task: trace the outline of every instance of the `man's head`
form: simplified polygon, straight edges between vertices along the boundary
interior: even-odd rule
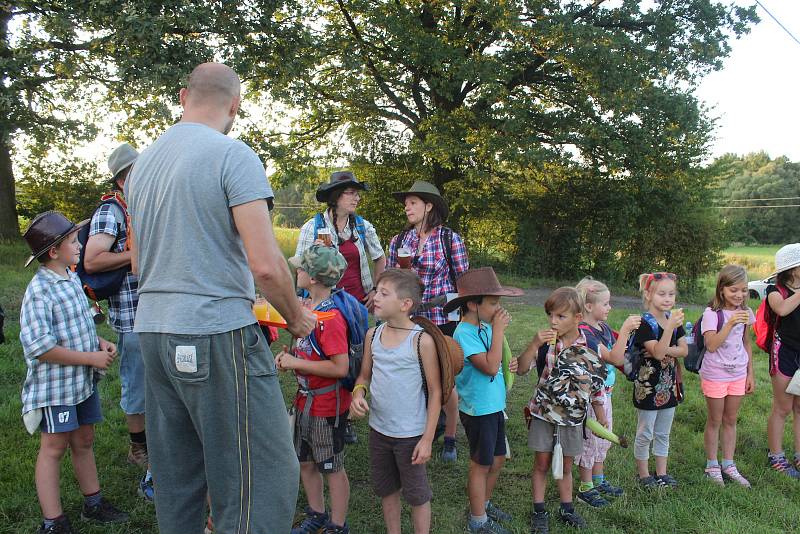
[[[113,151],[109,157],[108,162],[108,166],[112,176],[112,183],[118,190],[123,190],[125,181],[131,169],[139,154],[129,143],[123,143]]]
[[[188,122],[200,122],[227,134],[231,129],[240,105],[240,81],[238,75],[229,67],[220,63],[205,63],[196,67],[189,76],[187,87],[180,90],[180,100],[184,110],[184,120]]]
[[[387,320],[401,316],[408,316],[418,307],[422,300],[423,286],[416,273],[407,269],[387,269],[377,278],[376,291],[374,299],[374,315],[381,320]]]
[[[335,248],[318,245],[313,245],[299,256],[292,257],[288,261],[297,271],[297,287],[310,290],[312,285],[319,284],[327,288],[332,288],[339,282],[347,267],[347,263],[345,259]]]

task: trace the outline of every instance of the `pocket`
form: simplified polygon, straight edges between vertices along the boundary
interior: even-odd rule
[[[167,339],[168,346],[167,357],[167,367],[171,376],[177,380],[188,383],[208,381],[210,366],[210,350],[211,340],[210,336],[202,336],[170,334]]]
[[[255,325],[251,325],[242,329],[242,335],[244,339],[245,351],[244,355],[245,369],[245,373],[249,376],[273,376],[277,374],[274,358],[259,327]]]

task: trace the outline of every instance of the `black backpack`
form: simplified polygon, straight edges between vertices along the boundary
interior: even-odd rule
[[[78,232],[78,239],[82,246],[79,261],[75,269],[81,281],[84,291],[89,298],[95,301],[100,301],[118,293],[130,269],[129,265],[108,271],[93,273],[86,272],[84,265],[86,246],[88,240],[91,225],[86,225]],[[128,213],[117,192],[103,196],[98,206],[93,213],[92,218],[102,206],[109,204],[115,204],[122,209],[123,213]],[[118,223],[117,235],[109,250],[113,250],[119,241],[123,225]],[[126,235],[129,235],[126,222]]]

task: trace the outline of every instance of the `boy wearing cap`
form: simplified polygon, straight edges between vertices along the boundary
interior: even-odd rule
[[[23,299],[20,317],[20,337],[27,366],[27,372],[22,391],[23,417],[29,432],[33,433],[37,427],[41,429],[40,447],[35,470],[37,492],[44,519],[38,533],[73,533],[68,517],[64,515],[60,500],[60,462],[69,446],[75,474],[84,497],[81,517],[103,523],[124,522],[129,516],[115,507],[101,495],[93,450],[94,424],[102,420],[99,395],[93,376],[93,369],[107,369],[116,357],[115,345],[97,336],[93,318],[79,279],[69,268],[78,261],[81,246],[77,239],[77,233],[88,221],[75,225],[60,213],[51,211],[40,214],[33,220],[24,237],[32,252],[26,267],[36,258],[41,264],[28,286]]]
[[[460,418],[469,442],[470,460],[467,486],[470,510],[468,525],[470,533],[508,533],[498,522],[511,520],[511,516],[493,504],[491,497],[505,459],[506,452],[505,425],[506,388],[502,367],[504,333],[511,320],[509,313],[499,305],[502,296],[520,296],[524,293],[518,288],[501,286],[492,267],[469,269],[457,280],[458,296],[444,306],[445,313],[461,308],[461,320],[452,335],[464,351],[464,368],[456,377],[456,387],[458,391]],[[509,366],[510,372],[516,372],[517,359],[511,359]]]
[[[307,534],[321,532],[328,534],[345,534],[349,532],[346,520],[349,501],[349,482],[344,466],[344,432],[351,401],[351,393],[340,385],[339,380],[347,375],[349,351],[347,325],[342,315],[334,308],[335,317],[319,323],[310,336],[299,339],[292,356],[286,347],[275,359],[278,370],[293,370],[297,377],[298,389],[293,408],[295,412],[294,443],[301,469],[301,478],[308,502],[302,522],[291,530],[292,534]],[[333,287],[338,283],[347,267],[346,259],[334,248],[314,244],[299,256],[291,257],[289,262],[297,271],[297,287],[308,291],[309,297],[306,306],[312,309],[328,308]],[[330,514],[326,512],[323,490],[323,473],[328,483],[331,502]],[[323,354],[319,354],[312,346],[312,335]]]

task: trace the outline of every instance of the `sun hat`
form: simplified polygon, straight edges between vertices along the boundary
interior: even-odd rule
[[[299,255],[291,257],[288,261],[290,265],[296,269],[301,269],[307,273],[312,278],[328,287],[334,287],[341,279],[347,267],[347,262],[343,255],[334,248],[321,245],[315,244]]]
[[[316,199],[320,202],[327,202],[332,192],[341,188],[352,187],[365,191],[369,189],[368,183],[359,181],[351,171],[339,171],[331,174],[329,181],[319,186],[316,192]]]
[[[524,290],[514,287],[501,285],[492,267],[485,267],[481,268],[470,269],[465,272],[458,278],[456,283],[458,292],[458,296],[446,304],[443,310],[445,314],[449,313],[460,307],[463,303],[474,297],[485,296],[496,296],[519,297],[524,295]]]
[[[77,224],[76,225],[59,212],[55,211],[47,211],[36,216],[23,235],[24,238],[32,252],[32,254],[25,263],[25,267],[29,266],[33,260],[49,251],[50,248],[58,244],[69,235],[87,225],[91,221],[87,219]]]
[[[795,243],[784,246],[778,250],[775,256],[775,265],[776,269],[771,276],[774,276],[780,273],[791,269],[800,265],[800,243]]]
[[[112,180],[116,180],[116,179],[120,172],[128,168],[135,162],[139,155],[139,152],[134,149],[129,143],[123,143],[113,151],[109,157],[108,164],[109,169],[112,175]]]
[[[442,196],[438,188],[434,185],[426,181],[420,180],[416,180],[410,189],[405,191],[391,193],[393,197],[400,202],[404,204],[406,196],[416,196],[422,199],[423,201],[432,203],[439,211],[443,219],[447,218],[449,212],[449,208],[446,201]]]

